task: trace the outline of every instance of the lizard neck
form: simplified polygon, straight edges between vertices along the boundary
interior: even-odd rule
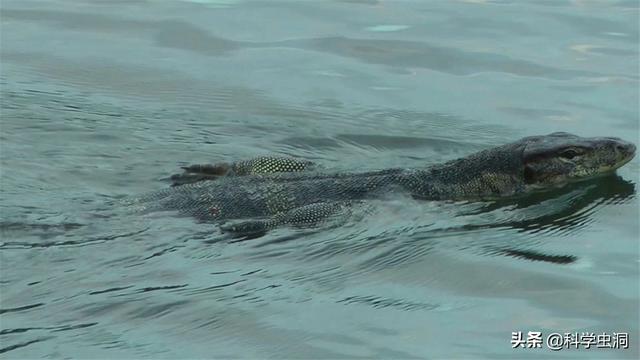
[[[525,188],[522,159],[522,147],[510,144],[479,152],[472,155],[427,168],[410,171],[405,174],[407,178],[406,183],[412,195],[418,198],[433,200],[440,200],[449,199],[453,200],[494,198],[513,195],[523,192]]]

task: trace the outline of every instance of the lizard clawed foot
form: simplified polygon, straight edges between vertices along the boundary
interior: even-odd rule
[[[253,239],[258,238],[264,236],[271,227],[270,221],[264,220],[248,220],[250,221],[233,222],[235,223],[221,225],[220,228],[221,232],[229,234],[233,238],[239,238],[243,240]]]
[[[184,171],[182,174],[175,174],[170,177],[173,186],[178,186],[205,180],[214,180],[220,177],[227,175],[231,169],[231,165],[227,163],[219,163],[215,164],[196,164],[183,167]]]

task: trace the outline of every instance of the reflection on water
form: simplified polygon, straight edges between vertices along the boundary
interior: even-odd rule
[[[267,154],[305,158],[333,171],[429,166],[529,135],[566,131],[585,136],[615,136],[638,142],[638,6],[637,2],[557,1],[336,1],[314,2],[185,1],[2,1],[0,61],[0,354],[13,358],[267,358],[449,358],[538,356],[533,352],[513,352],[509,343],[510,331],[579,332],[627,331],[636,340],[639,303],[637,158],[612,175],[522,197],[488,202],[426,202],[400,197],[371,202],[343,226],[308,230],[278,229],[251,241],[230,241],[215,225],[163,213],[141,215],[114,204],[126,198],[167,187],[166,179],[186,164],[231,161]],[[580,356],[638,358],[637,342],[628,351],[580,351]]]

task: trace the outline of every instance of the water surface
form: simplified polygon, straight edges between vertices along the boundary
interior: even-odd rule
[[[281,228],[253,241],[229,242],[214,225],[165,213],[132,215],[107,206],[111,201],[167,187],[166,178],[186,164],[238,160],[268,154],[305,158],[337,171],[427,166],[530,135],[566,131],[585,136],[617,136],[638,144],[638,7],[635,1],[268,1],[51,1],[2,1],[0,59],[1,108],[0,293],[0,355],[9,358],[441,358],[638,357],[639,290],[638,159],[627,164],[618,174],[527,198],[489,203],[420,202],[400,197],[374,203],[374,211],[338,228],[304,232]],[[511,331],[630,333],[630,349],[563,351],[511,349]]]

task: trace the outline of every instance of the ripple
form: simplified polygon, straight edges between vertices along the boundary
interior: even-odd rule
[[[392,299],[373,296],[351,296],[337,301],[337,303],[344,303],[345,305],[354,304],[364,304],[369,305],[375,308],[394,308],[407,311],[420,310],[432,310],[437,309],[440,305],[424,303],[415,303],[400,299]]]
[[[595,73],[581,70],[562,69],[536,63],[526,60],[512,58],[498,53],[466,51],[457,48],[433,45],[424,42],[397,40],[362,39],[343,37],[329,37],[303,40],[282,41],[280,45],[326,52],[346,57],[357,59],[366,63],[383,64],[397,67],[418,68],[425,68],[441,72],[457,75],[471,75],[486,72],[498,72],[522,76],[537,77],[562,80],[599,76]]]
[[[53,337],[42,337],[37,339],[24,342],[0,348],[0,353],[4,353],[21,348],[40,342],[48,340],[53,339]]]
[[[0,314],[8,313],[13,312],[18,312],[28,310],[39,307],[44,305],[44,303],[36,303],[38,304],[27,305],[19,307],[13,308],[4,309],[0,309]]]
[[[411,26],[405,25],[376,25],[374,26],[370,26],[365,28],[366,31],[377,32],[394,32],[408,29]]]
[[[577,257],[572,255],[556,255],[546,254],[539,252],[528,250],[504,249],[498,249],[495,253],[496,255],[501,254],[521,259],[532,261],[539,261],[557,264],[570,264],[576,262]]]
[[[135,235],[144,234],[149,228],[141,230],[118,234],[101,236],[96,236],[88,239],[78,240],[53,241],[41,242],[3,241],[5,242],[0,242],[0,250],[19,249],[51,248],[54,247],[80,247],[103,243],[122,238],[130,238]]]

